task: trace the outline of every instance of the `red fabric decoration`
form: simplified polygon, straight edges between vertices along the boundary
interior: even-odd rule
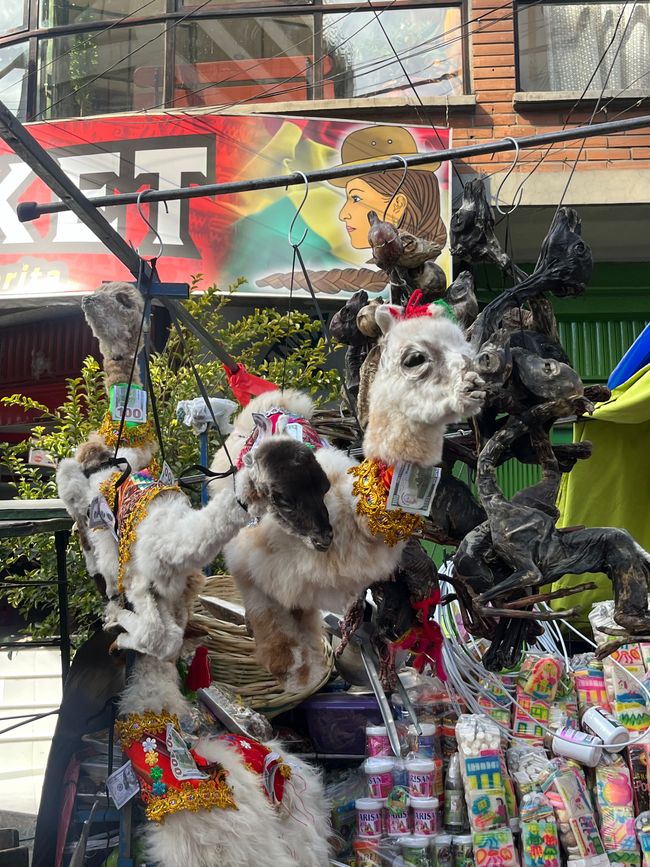
[[[437,676],[443,681],[447,681],[442,656],[443,636],[439,625],[434,621],[430,620],[433,610],[440,600],[440,592],[438,588],[430,597],[420,602],[412,604],[413,609],[422,613],[422,624],[414,626],[410,629],[399,639],[391,644],[392,650],[410,650],[415,656],[413,667],[420,672],[428,661],[434,661]]]
[[[291,768],[282,759],[280,755],[271,751],[268,747],[253,739],[245,736],[228,733],[217,736],[218,740],[228,744],[239,753],[248,769],[259,776],[262,789],[272,803],[281,803],[283,798],[286,780],[291,778]],[[198,766],[201,768],[206,762],[200,755],[193,753]]]
[[[250,402],[251,398],[270,391],[278,390],[278,386],[262,378],[249,373],[243,365],[239,364],[235,372],[230,371],[226,365],[223,365],[232,393],[242,406],[246,406]]]
[[[208,657],[208,649],[203,646],[199,646],[196,650],[188,671],[186,682],[187,690],[196,691],[201,688],[206,688],[210,686],[212,679]]]
[[[309,421],[303,418],[289,414],[280,409],[271,409],[264,414],[270,423],[270,434],[273,435],[277,432],[279,422],[282,419],[289,423],[301,425],[302,433],[302,441],[308,446],[316,450],[324,446],[324,441]],[[244,455],[251,451],[260,435],[260,429],[256,426],[247,439],[237,459],[236,464],[238,470],[243,467],[243,463]]]

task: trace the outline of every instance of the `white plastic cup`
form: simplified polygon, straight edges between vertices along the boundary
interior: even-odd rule
[[[366,749],[367,755],[371,757],[380,756],[388,757],[392,755],[392,751],[386,727],[384,726],[376,726],[366,725]]]
[[[570,758],[588,767],[595,767],[601,759],[603,748],[602,739],[570,727],[566,727],[557,732],[552,741],[552,750],[555,755]]]
[[[620,752],[626,745],[630,735],[625,728],[619,724],[615,718],[600,706],[589,707],[582,717],[582,726],[591,734],[601,739],[607,752],[613,753]]]
[[[436,797],[422,797],[412,796],[410,800],[413,817],[413,826],[414,834],[418,835],[431,836],[436,834],[438,830],[439,799]]]
[[[382,799],[386,798],[392,789],[394,784],[393,777],[393,771],[394,763],[392,759],[381,757],[370,757],[364,761],[364,770],[366,774],[369,794],[370,798]]]
[[[357,827],[358,835],[362,837],[367,837],[380,836],[383,831],[383,815],[384,801],[380,799],[370,798],[362,798],[355,801],[355,805],[357,817]]]
[[[435,765],[433,760],[416,758],[406,762],[406,766],[408,783],[408,789],[411,796],[432,798],[434,794],[434,777]]]

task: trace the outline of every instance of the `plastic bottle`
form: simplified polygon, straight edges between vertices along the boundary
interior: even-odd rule
[[[461,834],[468,829],[467,812],[462,779],[460,769],[460,761],[458,753],[454,753],[450,760],[445,782],[444,811],[444,822],[445,830],[452,834]]]

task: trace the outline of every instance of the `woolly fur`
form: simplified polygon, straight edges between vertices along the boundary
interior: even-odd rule
[[[117,647],[152,654],[164,659],[175,659],[179,653],[192,599],[200,583],[197,573],[219,554],[224,544],[233,537],[248,519],[231,487],[223,489],[204,509],[194,510],[184,494],[172,491],[161,494],[150,504],[146,517],[137,526],[136,539],[131,548],[131,558],[126,567],[124,585],[125,595],[133,610],[123,609],[117,601],[118,544],[110,530],[102,528],[88,531],[87,536],[92,549],[92,563],[105,579],[109,599],[105,619],[105,626],[121,625],[126,631],[116,638]],[[56,472],[59,494],[71,516],[77,520],[85,516],[92,500],[99,494],[99,484],[112,476],[114,468],[104,468],[86,478],[80,464],[75,459],[64,459]],[[137,467],[143,464],[136,449],[124,449]]]
[[[164,823],[147,823],[146,832],[147,858],[161,867],[325,867],[328,863],[329,809],[324,797],[320,776],[313,768],[287,754],[277,741],[266,744],[292,765],[292,779],[287,781],[282,806],[273,807],[263,792],[259,776],[247,769],[239,753],[229,745],[216,739],[202,738],[196,744],[196,751],[210,761],[219,763],[227,770],[227,782],[233,793],[237,809],[177,813],[167,818]],[[175,666],[147,657],[139,657],[120,701],[120,714],[168,711],[182,717],[187,715],[189,707],[178,690]]]

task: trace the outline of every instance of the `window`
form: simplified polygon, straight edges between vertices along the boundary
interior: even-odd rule
[[[627,3],[575,2],[548,3],[520,3],[517,8],[519,88],[525,91],[581,91],[585,89],[600,91],[604,88],[619,91],[625,88],[648,89],[650,84],[647,62],[650,45],[650,2]]]
[[[42,40],[39,47],[37,117],[49,118],[78,117],[98,114],[127,112],[139,108],[155,107],[154,94],[152,90],[146,103],[136,105],[135,94],[137,89],[133,83],[134,70],[142,64],[153,64],[164,53],[163,25],[145,25],[140,27],[118,28],[96,34],[82,33]]]
[[[26,29],[28,22],[28,0],[3,0],[0,3],[0,35],[4,35],[21,30]]]
[[[28,75],[27,71],[28,65],[28,42],[23,42],[0,48],[0,97],[10,110],[21,120],[26,120],[26,107]]]
[[[39,9],[39,21],[41,27],[63,26],[82,23],[126,18],[131,17],[145,17],[160,14],[166,11],[166,0],[76,0],[72,2],[68,0],[40,0]]]
[[[210,0],[209,5],[199,0],[51,0],[0,0],[0,24],[9,35],[4,40],[0,34],[0,82],[22,118],[38,120],[189,106],[224,107],[255,102],[296,102],[318,100],[412,97],[412,85],[422,99],[465,93],[462,0],[375,0],[374,11],[349,0]],[[57,28],[57,35],[31,34],[30,51],[15,30],[28,27],[28,6],[41,29]],[[36,75],[27,76],[28,56],[36,59]],[[190,11],[198,5],[201,13],[190,18]]]
[[[227,18],[209,21],[193,21],[179,26],[177,34],[174,106],[201,105],[228,105],[239,102],[282,101],[400,95],[411,90],[409,77],[422,97],[463,92],[461,40],[445,40],[445,33],[460,26],[460,8],[378,9],[387,37],[372,12],[332,12],[250,18]],[[160,69],[138,70],[137,77],[142,87],[152,87]],[[396,59],[388,39],[399,54],[407,74]]]

